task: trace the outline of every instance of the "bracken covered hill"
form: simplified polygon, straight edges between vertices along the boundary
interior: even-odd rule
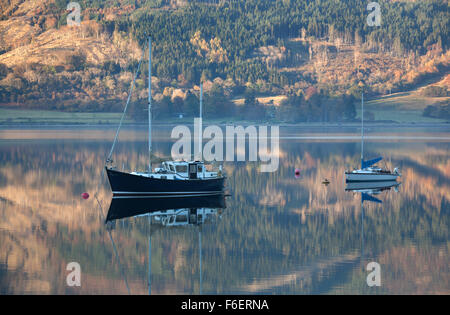
[[[235,108],[235,104],[253,105],[261,103],[302,108],[303,102],[316,110],[323,104],[343,95],[359,96],[362,90],[373,96],[415,89],[423,85],[434,84],[449,92],[448,75],[450,55],[448,50],[449,12],[448,2],[435,0],[417,2],[405,1],[379,1],[382,11],[382,26],[368,27],[366,20],[369,13],[360,1],[337,2],[333,1],[170,1],[161,0],[80,1],[82,23],[78,26],[66,26],[68,1],[57,0],[45,1],[2,0],[0,4],[0,103],[8,106],[79,111],[119,111],[123,105],[147,36],[151,34],[154,39],[154,61],[153,68],[154,96],[161,112],[192,112],[195,99],[188,97],[198,95],[198,83],[203,80],[206,93],[212,94],[221,108],[220,115],[236,115],[243,112]],[[138,80],[135,101],[143,102],[147,93],[145,72]],[[262,118],[279,114],[260,110]],[[230,102],[238,95],[246,100]],[[353,102],[349,97],[338,102]]]

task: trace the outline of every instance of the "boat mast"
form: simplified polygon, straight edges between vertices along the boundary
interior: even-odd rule
[[[148,260],[148,295],[151,295],[151,239],[152,241],[151,232],[151,218],[152,217],[148,216],[149,230],[149,241],[148,246],[149,244],[148,251],[149,249]]]
[[[202,232],[202,228],[203,227],[199,226],[199,281],[200,284],[199,289],[199,294],[202,295]],[[204,210],[202,208],[202,220],[204,215]],[[197,217],[198,219],[198,216]]]
[[[364,96],[362,92],[361,112],[361,119],[362,123],[361,132],[361,168],[363,168],[363,164],[362,166],[364,159],[363,157],[364,153]]]
[[[361,261],[365,260],[364,259],[364,212],[363,201],[363,196],[361,193]]]
[[[202,115],[203,103],[203,86],[201,81],[200,86],[200,110],[199,115],[200,119],[202,119]]]
[[[202,126],[202,120],[203,102],[203,86],[201,81],[200,84],[200,108],[199,113],[200,123]],[[200,128],[199,135],[199,140],[198,142],[199,148],[200,161],[202,161],[203,154],[202,153],[202,131]]]
[[[151,135],[151,60],[152,54],[151,56],[152,50],[151,41],[151,37],[148,38],[149,42],[149,72],[148,87],[149,91],[148,96],[148,111],[149,131],[149,135],[148,139],[149,143],[149,170],[148,168],[149,175],[152,171],[151,160],[152,156]]]

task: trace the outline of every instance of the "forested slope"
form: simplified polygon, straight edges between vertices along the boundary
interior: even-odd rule
[[[153,0],[81,1],[81,26],[67,26],[67,0],[41,1],[6,0],[0,2],[0,103],[13,106],[78,111],[120,111],[147,36],[153,37],[153,83],[157,117],[169,116],[174,113],[195,114],[198,101],[198,83],[203,80],[207,95],[206,100],[209,115],[220,117],[229,116],[251,119],[272,119],[299,121],[321,121],[350,120],[355,117],[354,102],[363,89],[369,97],[412,89],[429,77],[444,78],[449,72],[449,2],[442,0],[410,1],[380,1],[381,26],[370,26],[367,20],[369,13],[366,1],[355,0],[343,1],[329,0],[313,1],[297,0],[175,1]],[[133,117],[141,117],[146,95],[146,72],[138,79]],[[281,105],[267,101],[263,107],[257,97],[287,95]],[[237,106],[233,100],[239,97],[245,98],[244,106]],[[448,80],[439,80],[448,92]]]

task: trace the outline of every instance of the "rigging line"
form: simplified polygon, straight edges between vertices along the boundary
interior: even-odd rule
[[[100,213],[103,220],[104,217],[101,203],[98,198],[98,193],[100,189],[100,186],[103,184],[104,180],[104,174],[105,168],[103,168],[101,173],[101,177],[97,186],[96,193],[95,191],[94,197],[95,197],[100,208]]]
[[[117,261],[118,261],[119,268],[121,272],[124,279],[125,283],[128,293],[128,295],[131,295],[130,290],[126,276],[121,264],[120,261],[116,246],[115,247],[115,243],[113,239],[111,231],[108,231],[109,236],[112,244],[113,245],[113,249],[115,253]]]
[[[100,213],[101,218],[103,222],[105,221],[103,211],[102,205],[99,199],[98,200],[97,192],[94,196],[97,202],[99,211]]]
[[[122,114],[119,125],[117,130],[115,136],[110,152],[106,160],[105,166],[110,161],[111,161],[112,154],[113,152],[118,139],[118,135],[122,125],[128,106],[131,99],[132,94],[135,84],[135,82],[139,73],[140,68],[145,55],[145,51],[147,46],[145,43],[143,51],[142,56],[138,65],[138,67],[135,73],[133,81],[130,87],[128,98],[125,106],[124,111]],[[100,187],[104,180],[104,176],[105,168],[103,168],[101,174],[101,178],[98,184],[96,193],[95,194],[95,199],[96,197],[98,204],[99,202],[100,209],[102,208],[100,203],[97,197]],[[102,216],[103,218],[103,214],[101,210]]]
[[[122,114],[118,128],[116,132],[116,133],[112,147],[107,159],[106,162],[107,163],[110,161],[115,145],[117,141],[119,132],[121,128],[123,122],[128,106],[131,99],[133,89],[135,85],[135,82],[137,78],[141,65],[145,55],[145,50],[147,46],[147,44],[145,44],[142,56],[135,74],[134,79],[130,88],[130,89],[126,105]]]
[[[115,243],[112,236],[111,230],[107,229],[113,248],[116,258],[118,262],[119,268],[124,279],[127,290],[129,295],[131,295],[130,290],[126,276],[121,264],[117,249],[116,248]],[[103,213],[103,209],[101,203],[97,197],[97,195],[95,195],[95,198],[97,202],[99,207],[97,208],[99,209],[102,221],[106,221],[105,220]]]
[[[130,87],[128,98],[123,112],[120,121],[110,152],[106,160],[105,166],[107,163],[111,161],[111,157],[114,150],[115,144],[117,143],[118,135],[122,125],[131,97],[140,68],[145,55],[145,52],[147,45],[146,43],[144,46],[143,52],[136,71],[134,77],[133,81]],[[97,189],[94,195],[97,202],[99,211],[102,221],[105,221],[104,216],[102,204],[98,197],[98,193],[100,189],[101,184],[103,183],[104,179],[105,168],[103,167]],[[130,294],[130,291],[127,279],[120,262],[119,256],[116,247],[110,230],[108,230],[108,233],[113,246],[114,251],[122,274],[127,288],[128,294]]]

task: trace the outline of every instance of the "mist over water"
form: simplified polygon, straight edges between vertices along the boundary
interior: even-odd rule
[[[220,209],[203,225],[171,228],[150,226],[146,216],[118,219],[110,235],[104,221],[112,196],[105,177],[98,192],[101,210],[94,198],[104,163],[114,136],[114,129],[0,129],[0,294],[92,294],[97,293],[128,294],[127,284],[132,294],[148,294],[148,273],[149,241],[151,236],[151,294],[224,294],[228,293],[283,294],[342,294],[425,294],[450,293],[449,229],[450,191],[449,128],[437,128],[425,131],[418,129],[368,127],[364,153],[367,158],[382,156],[386,158],[379,164],[402,169],[401,186],[373,195],[383,203],[366,202],[361,209],[361,193],[344,191],[343,174],[345,170],[358,167],[360,163],[359,128],[316,128],[282,127],[280,131],[279,171],[271,173],[260,173],[258,163],[225,162],[224,167],[227,177],[226,208]],[[122,132],[113,158],[119,170],[145,169],[147,162],[147,130],[126,128]],[[173,140],[169,139],[171,128],[156,127],[153,145],[156,156],[169,157]],[[78,262],[81,267],[81,287],[68,287],[66,282],[68,262]],[[368,262],[378,262],[381,267],[381,287],[369,287],[366,282]],[[85,201],[80,195],[87,191],[91,197]],[[321,184],[325,178],[331,182],[328,186]],[[200,277],[200,236],[201,240],[201,282]],[[297,168],[301,176],[294,176]]]

